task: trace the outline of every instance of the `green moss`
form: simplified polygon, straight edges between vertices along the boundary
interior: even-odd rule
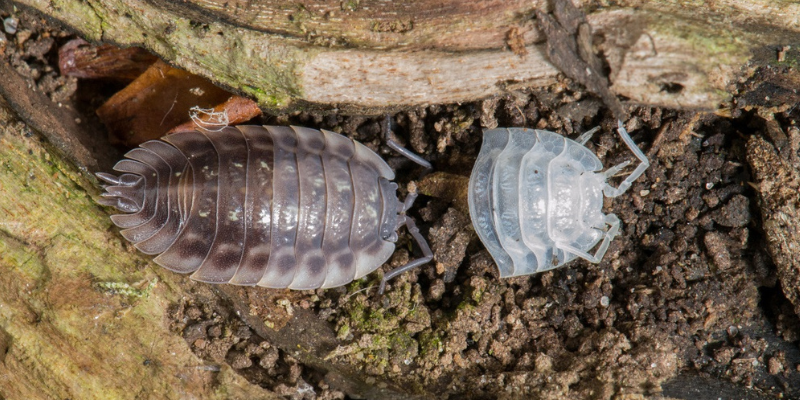
[[[379,335],[374,335],[373,338],[371,345],[372,346],[368,348],[377,349],[385,349],[389,347],[390,339],[387,337]]]
[[[345,340],[350,334],[351,330],[350,326],[348,323],[344,323],[338,328],[337,333],[337,338],[341,340]]]
[[[472,288],[470,296],[472,300],[476,303],[480,303],[482,299],[485,292],[485,290],[484,289],[476,288]]]
[[[366,277],[361,279],[353,280],[352,282],[347,285],[348,293],[355,293],[362,289],[366,281]]]
[[[749,58],[750,50],[742,43],[746,42],[741,32],[730,30],[726,31],[720,30],[716,24],[692,24],[674,17],[661,15],[650,26],[657,31],[664,32],[664,36],[677,38],[682,40],[700,53],[709,56],[702,60],[707,61],[707,65],[717,67],[720,63],[727,64],[736,64]]]
[[[98,41],[103,39],[104,23],[102,18],[90,4],[86,2],[79,2],[67,0],[53,0],[49,2],[49,6],[58,11],[62,15],[71,17],[76,19],[78,23],[71,22],[72,25],[83,31],[84,35],[91,40]]]
[[[346,0],[341,3],[341,9],[344,11],[356,11],[359,5],[360,1],[358,0]]]
[[[343,323],[349,325],[354,331],[363,332],[384,332],[392,329],[394,327],[388,325],[384,315],[384,311],[380,309],[373,309],[357,299],[347,306],[348,321]]]
[[[773,65],[779,66],[783,66],[792,68],[796,68],[800,67],[800,51],[799,51],[793,47],[788,49],[784,50],[783,57],[783,61],[775,61]]]
[[[307,33],[307,28],[305,25],[306,22],[314,18],[313,14],[301,4],[297,4],[296,7],[296,11],[290,15],[290,19],[295,26],[303,33]]]
[[[337,337],[342,340],[352,335],[355,339],[342,356],[355,358],[366,364],[365,371],[371,374],[384,374],[388,370],[395,371],[396,366],[409,365],[417,358],[420,346],[412,333],[402,328],[405,323],[415,324],[415,333],[431,323],[427,309],[418,308],[421,292],[408,282],[396,285],[394,289],[385,294],[381,302],[376,302],[362,287],[373,287],[375,282],[352,282],[348,288],[349,296],[343,305],[345,316],[338,321]]]
[[[348,290],[352,296],[344,306],[348,319],[347,323],[352,329],[354,334],[361,333],[386,333],[396,330],[401,324],[403,320],[407,319],[419,299],[413,300],[412,295],[411,285],[406,283],[385,295],[388,300],[388,307],[370,300],[365,293],[359,293],[365,283],[355,281],[349,285]]]
[[[467,110],[462,108],[458,108],[454,113],[453,120],[452,120],[455,126],[457,132],[462,132],[470,128],[474,124],[474,119],[471,113],[467,112]]]
[[[475,305],[471,299],[470,299],[463,301],[457,305],[456,310],[456,312],[470,312],[474,310],[475,309]]]
[[[138,288],[123,282],[97,282],[95,285],[101,290],[109,294],[115,295],[119,295],[138,298],[148,297],[157,284],[158,280],[157,277],[150,281],[148,285],[143,288]]]
[[[439,354],[444,351],[444,343],[440,336],[435,332],[423,332],[419,340],[420,354],[421,357],[429,359],[438,359]]]
[[[47,278],[48,269],[41,262],[33,250],[23,242],[8,235],[7,230],[14,230],[16,227],[10,222],[4,221],[0,223],[0,265],[18,267],[18,279],[30,286],[37,287],[40,281]]]
[[[389,337],[388,344],[389,344],[389,348],[392,354],[392,358],[401,361],[409,360],[415,357],[418,353],[418,342],[409,335],[402,331],[398,331]]]
[[[263,32],[249,31],[221,22],[207,22],[199,24],[186,17],[172,14],[155,6],[136,4],[134,9],[124,2],[117,2],[94,4],[64,0],[57,0],[52,3],[54,8],[62,8],[61,16],[92,40],[109,40],[122,45],[143,45],[169,62],[206,77],[225,86],[240,90],[256,98],[260,106],[269,110],[286,109],[292,104],[292,100],[302,95],[294,70],[307,59],[313,57],[315,50],[310,48],[298,48],[292,43]],[[300,4],[293,15],[294,23],[300,30],[305,30],[304,23],[317,17]]]

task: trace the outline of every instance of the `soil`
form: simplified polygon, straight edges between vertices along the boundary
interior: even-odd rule
[[[580,260],[543,274],[500,280],[492,259],[477,238],[465,209],[451,196],[420,196],[411,212],[434,251],[434,262],[392,280],[383,296],[376,292],[382,273],[373,273],[342,288],[297,292],[252,288],[223,291],[205,284],[192,285],[192,296],[171,307],[169,326],[209,365],[227,363],[252,382],[292,399],[344,399],[355,395],[332,385],[324,371],[272,341],[264,329],[279,331],[299,315],[310,316],[333,333],[332,346],[318,349],[326,363],[351,367],[368,383],[382,381],[424,397],[471,399],[516,398],[567,399],[645,398],[714,399],[719,397],[751,399],[800,398],[800,320],[786,295],[765,232],[761,203],[765,194],[754,187],[747,144],[751,138],[762,136],[782,150],[775,153],[790,163],[798,158],[797,149],[779,145],[774,129],[791,139],[800,116],[798,97],[787,82],[796,82],[800,75],[791,63],[757,66],[751,79],[741,84],[728,111],[716,113],[629,106],[625,126],[650,159],[651,167],[623,196],[606,200],[604,210],[621,218],[622,230],[599,265]],[[483,129],[509,126],[550,130],[572,138],[595,126],[602,128],[587,145],[607,167],[633,158],[614,130],[616,122],[600,101],[566,79],[545,90],[527,90],[470,104],[430,106],[393,115],[397,140],[433,163],[436,172],[451,174],[455,186],[463,186],[479,150]],[[88,130],[101,130],[93,112],[110,94],[107,86],[59,75],[56,50],[75,35],[43,19],[3,6],[0,19],[17,18],[16,33],[0,32],[2,59],[58,104],[80,113]],[[298,125],[331,130],[357,139],[383,156],[397,172],[401,199],[411,181],[426,182],[421,169],[391,151],[381,138],[383,117],[371,117],[298,113],[266,117],[257,123]],[[395,254],[379,271],[387,271],[419,255],[408,234],[402,229]],[[245,313],[260,319],[264,326],[254,326],[234,305],[242,299],[248,307]]]

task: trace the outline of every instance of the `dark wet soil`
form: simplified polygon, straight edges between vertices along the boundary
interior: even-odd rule
[[[380,272],[338,289],[298,292],[242,288],[253,315],[258,315],[268,328],[280,330],[298,310],[311,313],[334,332],[339,344],[325,354],[325,362],[353,367],[367,381],[392,382],[405,392],[440,398],[479,399],[508,398],[572,399],[643,398],[715,399],[720,398],[800,398],[800,321],[783,290],[765,241],[762,214],[747,157],[746,143],[754,134],[775,141],[775,127],[786,135],[797,130],[800,108],[781,106],[799,100],[781,82],[794,82],[799,73],[791,65],[761,66],[726,112],[715,113],[631,106],[625,126],[650,159],[651,167],[623,196],[605,201],[604,212],[617,214],[623,228],[599,265],[580,260],[539,275],[500,280],[492,258],[477,239],[465,210],[446,197],[420,196],[412,212],[435,253],[435,262],[392,280],[385,295],[377,295]],[[496,127],[529,127],[554,131],[572,138],[597,125],[602,128],[587,145],[607,167],[633,158],[613,129],[616,123],[600,101],[565,80],[545,90],[522,91],[476,103],[431,106],[394,115],[396,139],[433,163],[435,170],[466,178],[479,151],[483,130]],[[202,359],[218,364],[227,363],[254,383],[293,399],[345,399],[349,394],[332,387],[317,367],[310,367],[264,337],[238,316],[231,306],[199,287],[193,297],[172,306],[170,325]],[[97,127],[93,111],[109,94],[105,86],[59,75],[56,59],[57,47],[75,36],[39,18],[6,8],[0,9],[0,19],[18,18],[16,33],[0,33],[1,57],[56,103],[85,113],[84,123]],[[409,181],[421,179],[423,170],[392,152],[382,141],[382,117],[299,114],[266,117],[258,123],[299,125],[336,131],[362,142],[386,158],[398,172],[401,198]],[[419,253],[403,230],[394,255],[380,271],[387,271]],[[784,97],[781,104],[762,101],[775,93]]]

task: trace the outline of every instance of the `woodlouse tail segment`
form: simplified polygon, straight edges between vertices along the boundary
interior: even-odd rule
[[[604,188],[604,194],[608,197],[616,197],[627,191],[635,180],[639,178],[650,165],[646,155],[641,151],[623,126],[622,121],[618,121],[618,126],[617,130],[621,138],[635,156],[641,162],[636,168],[619,186],[615,188],[609,185]],[[629,163],[624,163],[613,167],[608,170],[605,173],[607,177],[614,174],[626,166]],[[613,174],[609,172],[613,170]]]
[[[146,254],[158,254],[170,247],[180,228],[184,218],[180,217],[181,213],[178,196],[178,183],[187,166],[186,158],[175,148],[161,141],[149,141],[125,154],[126,158],[115,165],[114,170],[124,173],[118,177],[110,174],[98,173],[98,178],[107,183],[101,204],[115,207],[125,214],[111,215],[112,222],[122,229],[121,235],[139,250]]]
[[[427,241],[421,234],[414,221],[411,217],[405,215],[405,213],[412,205],[417,196],[416,192],[410,192],[404,202],[401,211],[401,217],[398,221],[398,227],[405,225],[408,230],[423,253],[422,257],[415,259],[402,266],[392,270],[385,274],[381,282],[379,290],[379,294],[383,294],[385,290],[385,286],[387,281],[397,276],[427,263],[433,259],[433,254]]]
[[[102,198],[97,200],[98,203],[105,206],[115,207],[117,210],[128,213],[134,213],[140,211],[143,205],[144,198],[142,181],[144,180],[139,176],[130,174],[124,174],[118,177],[117,176],[101,172],[95,174],[99,179],[109,184],[104,186],[105,192],[101,194]]]

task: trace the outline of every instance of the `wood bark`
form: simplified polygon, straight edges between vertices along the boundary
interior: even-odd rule
[[[240,1],[197,0],[181,2],[122,0],[67,0],[56,2],[41,0],[17,0],[20,5],[29,6],[72,27],[91,40],[146,47],[169,62],[256,99],[263,108],[274,111],[315,108],[360,113],[378,113],[425,104],[467,102],[521,88],[547,86],[555,82],[559,73],[547,56],[544,39],[531,15],[550,10],[547,1],[472,2],[419,0],[406,2],[351,0],[336,2],[309,0],[290,3],[276,0]],[[681,108],[716,109],[730,98],[731,85],[748,72],[744,67],[758,57],[775,58],[775,46],[800,42],[800,4],[765,0],[725,0],[712,3],[665,0],[626,0],[609,7],[592,0],[581,2],[593,32],[592,39],[596,52],[605,55],[612,91],[633,103]]]

